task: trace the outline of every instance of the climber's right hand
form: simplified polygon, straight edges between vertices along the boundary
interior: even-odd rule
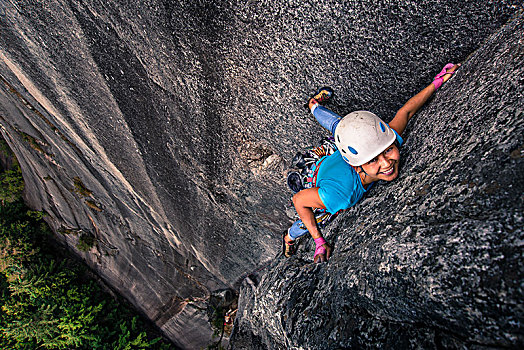
[[[329,244],[325,241],[323,237],[319,237],[314,240],[316,245],[316,247],[314,257],[314,263],[326,262],[329,260],[331,253],[332,249]]]

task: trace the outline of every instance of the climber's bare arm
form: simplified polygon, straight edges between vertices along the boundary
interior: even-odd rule
[[[304,224],[314,239],[322,236],[321,235],[317,227],[316,222],[312,208],[321,208],[325,209],[324,205],[318,194],[318,187],[312,187],[314,188],[305,189],[297,193],[293,197],[293,202],[296,209],[297,213]]]
[[[436,90],[434,84],[432,83],[425,88],[413,97],[407,101],[405,105],[399,109],[392,121],[388,125],[393,129],[401,136],[406,127],[408,122],[413,116],[427,101],[433,94]],[[460,67],[460,63],[447,70],[447,72],[453,72]],[[445,83],[451,76],[451,74],[445,74],[442,78]]]
[[[293,202],[300,218],[313,238],[314,240],[323,237],[317,226],[313,210],[312,208],[320,208],[325,209],[325,206],[318,193],[318,187],[315,187],[306,189],[299,192],[293,196]],[[316,252],[315,250],[314,262],[324,262],[328,260],[331,254],[332,249],[326,241],[322,246],[326,251],[323,253],[317,252],[318,246]]]

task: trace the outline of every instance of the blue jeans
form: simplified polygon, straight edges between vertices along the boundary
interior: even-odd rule
[[[322,126],[328,130],[334,135],[337,126],[339,122],[342,118],[333,112],[326,108],[320,105],[317,105],[313,108],[312,113],[321,126]],[[301,220],[297,220],[288,230],[289,235],[293,240],[304,235],[308,233],[308,230],[304,228],[304,226]]]
[[[321,126],[322,126],[332,133],[334,135],[337,126],[339,122],[342,118],[338,115],[321,105],[317,105],[313,108],[312,113]]]

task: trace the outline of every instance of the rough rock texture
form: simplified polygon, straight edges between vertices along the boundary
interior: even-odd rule
[[[247,279],[241,288],[239,313],[232,342],[232,349],[302,349],[376,348],[411,349],[520,348],[524,347],[523,270],[522,264],[524,189],[524,45],[524,17],[520,15],[508,24],[465,62],[462,67],[415,119],[406,134],[407,139],[401,153],[404,158],[399,178],[393,183],[378,187],[359,205],[343,213],[325,233],[336,249],[328,264],[312,265],[313,244],[310,238],[304,240],[299,256],[273,263],[264,274]]]
[[[288,162],[296,151],[318,140],[323,131],[301,107],[308,95],[320,85],[330,84],[337,92],[333,107],[341,113],[365,107],[387,119],[415,92],[424,87],[448,60],[462,61],[521,8],[520,1],[337,1],[308,2],[300,1],[96,1],[98,0],[0,1],[0,130],[19,158],[26,182],[26,198],[33,207],[48,212],[48,220],[64,243],[77,252],[104,280],[132,302],[182,348],[202,348],[210,342],[212,331],[206,310],[212,293],[228,288],[236,289],[245,276],[265,265],[279,252],[280,232],[292,221],[286,208],[289,195],[284,183]],[[471,143],[471,153],[478,137],[467,132],[481,127],[476,124],[446,126],[445,121],[457,102],[465,109],[495,97],[482,88],[499,81],[492,70],[482,76],[467,64],[461,75],[437,97],[448,96],[449,105],[434,103],[432,119],[419,118],[415,128],[454,129],[442,142],[431,130],[415,133],[407,145],[404,177],[387,189],[391,200],[371,206],[367,201],[343,218],[331,234],[332,240],[350,216],[359,218],[362,228],[339,235],[338,259],[350,259],[345,266],[338,260],[329,265],[333,274],[345,275],[349,266],[367,271],[356,262],[364,256],[344,254],[368,243],[379,250],[370,252],[369,264],[383,256],[381,266],[402,282],[405,275],[398,270],[412,258],[406,247],[402,256],[394,255],[394,247],[401,243],[429,252],[435,242],[421,239],[434,232],[437,212],[459,238],[464,232],[505,231],[498,210],[488,213],[478,208],[498,205],[500,187],[487,187],[494,177],[481,162],[460,163],[468,155],[457,151]],[[405,325],[406,314],[397,310],[388,318],[380,303],[411,303],[400,284],[373,307],[370,298],[362,296],[362,304],[349,303],[349,312],[378,314]],[[455,190],[434,198],[452,177],[443,169],[464,171],[458,182],[466,181],[459,195]],[[494,190],[494,197],[471,196],[473,204],[441,207],[445,203],[462,200],[471,191]],[[269,322],[276,331],[274,345],[291,333],[299,344],[308,332],[286,332]],[[384,230],[362,236],[363,227],[382,227],[386,220],[398,235],[390,236]],[[77,250],[77,242],[91,236],[97,243],[87,252]],[[446,280],[446,293],[459,293],[463,280]],[[394,203],[397,195],[399,217],[383,216],[385,206]],[[327,278],[326,267],[317,267],[311,287]],[[293,275],[301,271],[299,260],[281,265]],[[414,307],[413,333],[426,316]],[[464,214],[457,208],[474,214],[460,226],[455,216]],[[458,152],[449,158],[434,145],[451,147]],[[421,209],[428,208],[426,217],[402,209]],[[457,81],[469,82],[467,91],[460,90]],[[490,325],[466,321],[490,332]],[[468,247],[481,255],[484,244]],[[408,230],[422,241],[407,241]],[[447,255],[441,255],[442,266],[451,266]],[[313,324],[305,321],[292,327],[310,328]],[[381,188],[373,193],[374,198],[385,196]],[[446,168],[432,168],[444,159]],[[486,159],[500,155],[484,151]],[[345,283],[364,288],[361,281]],[[482,213],[493,221],[477,220]],[[408,225],[411,214],[418,225]],[[474,67],[483,68],[480,57]],[[478,78],[466,79],[466,71]],[[509,205],[514,209],[519,203],[516,199]],[[510,266],[505,276],[517,271]],[[336,310],[344,309],[344,298]],[[443,325],[435,315],[433,323]],[[427,121],[439,120],[435,127]],[[453,265],[461,262],[453,255]],[[349,330],[358,326],[346,323]]]

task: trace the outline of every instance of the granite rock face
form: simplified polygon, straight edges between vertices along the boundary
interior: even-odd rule
[[[524,319],[522,282],[524,277],[522,263],[524,188],[524,45],[524,17],[520,14],[471,56],[410,125],[401,154],[404,159],[399,178],[392,183],[377,186],[362,203],[340,215],[325,233],[336,249],[328,264],[312,264],[313,246],[311,238],[303,239],[299,254],[287,260],[276,261],[262,274],[247,278],[241,289],[235,334],[232,339],[233,349],[340,349],[344,348],[439,349],[522,348],[524,341],[522,323]]]
[[[246,276],[272,262],[280,250],[280,232],[291,223],[285,178],[292,155],[325,133],[302,107],[308,95],[321,85],[329,85],[337,90],[332,109],[341,113],[367,108],[388,120],[412,94],[424,87],[447,61],[466,61],[463,68],[416,120],[403,153],[406,159],[402,177],[394,184],[378,188],[369,199],[337,221],[328,235],[336,244],[337,254],[329,265],[303,268],[308,253],[290,261],[279,261],[253,291],[244,286],[242,314],[238,322],[237,347],[251,337],[270,347],[305,343],[321,313],[336,310],[362,315],[363,324],[346,322],[339,334],[369,333],[372,326],[390,325],[422,337],[420,329],[451,329],[446,320],[452,319],[455,332],[480,330],[464,337],[474,342],[500,334],[483,310],[442,303],[437,294],[490,301],[494,292],[508,302],[514,300],[519,266],[509,265],[516,253],[509,239],[520,234],[515,210],[522,207],[521,197],[506,188],[519,179],[517,166],[522,166],[515,134],[522,133],[517,101],[513,106],[508,99],[519,92],[521,47],[510,33],[485,41],[521,9],[520,1],[402,1],[324,1],[320,3],[297,1],[149,1],[145,2],[52,0],[48,1],[0,1],[0,130],[20,161],[26,184],[26,200],[36,209],[45,210],[58,238],[88,263],[111,286],[129,300],[181,348],[201,348],[210,343],[213,331],[208,316],[209,299],[224,290],[237,290]],[[286,299],[285,295],[310,295],[320,284],[352,292],[317,309],[305,299]],[[451,271],[435,278],[412,254],[446,272],[462,265],[476,281],[453,278]],[[282,295],[270,289],[266,299],[249,300],[271,286],[265,285],[286,270]],[[505,44],[516,49],[512,64],[517,82],[512,95]],[[259,334],[257,317],[266,305],[276,316]],[[475,111],[490,101],[499,107],[481,124]],[[485,48],[498,43],[500,52],[464,60],[484,43]],[[286,301],[289,323],[275,323],[283,313],[267,300]],[[467,294],[465,283],[492,283],[482,294]],[[447,122],[459,106],[464,112],[456,125]],[[88,251],[78,250],[78,243],[95,238],[95,243]],[[500,272],[481,270],[489,259]],[[505,141],[488,149],[493,134]],[[515,344],[508,335],[492,344]],[[501,303],[493,315],[506,315],[505,303]],[[356,270],[355,276],[339,284],[334,276],[346,277]],[[468,265],[470,256],[477,256],[480,265]],[[417,282],[409,279],[422,280],[420,290],[409,289]],[[299,274],[308,280],[291,286]],[[297,317],[300,306],[312,311]],[[492,245],[500,255],[488,256]],[[516,327],[508,317],[508,333]],[[428,302],[414,303],[413,294]],[[384,216],[386,207],[398,214]],[[496,160],[505,166],[494,172]],[[476,245],[463,245],[463,236]],[[458,250],[439,248],[446,243]],[[309,345],[319,344],[314,335]],[[432,303],[433,311],[422,309]],[[450,308],[459,312],[449,317]]]

